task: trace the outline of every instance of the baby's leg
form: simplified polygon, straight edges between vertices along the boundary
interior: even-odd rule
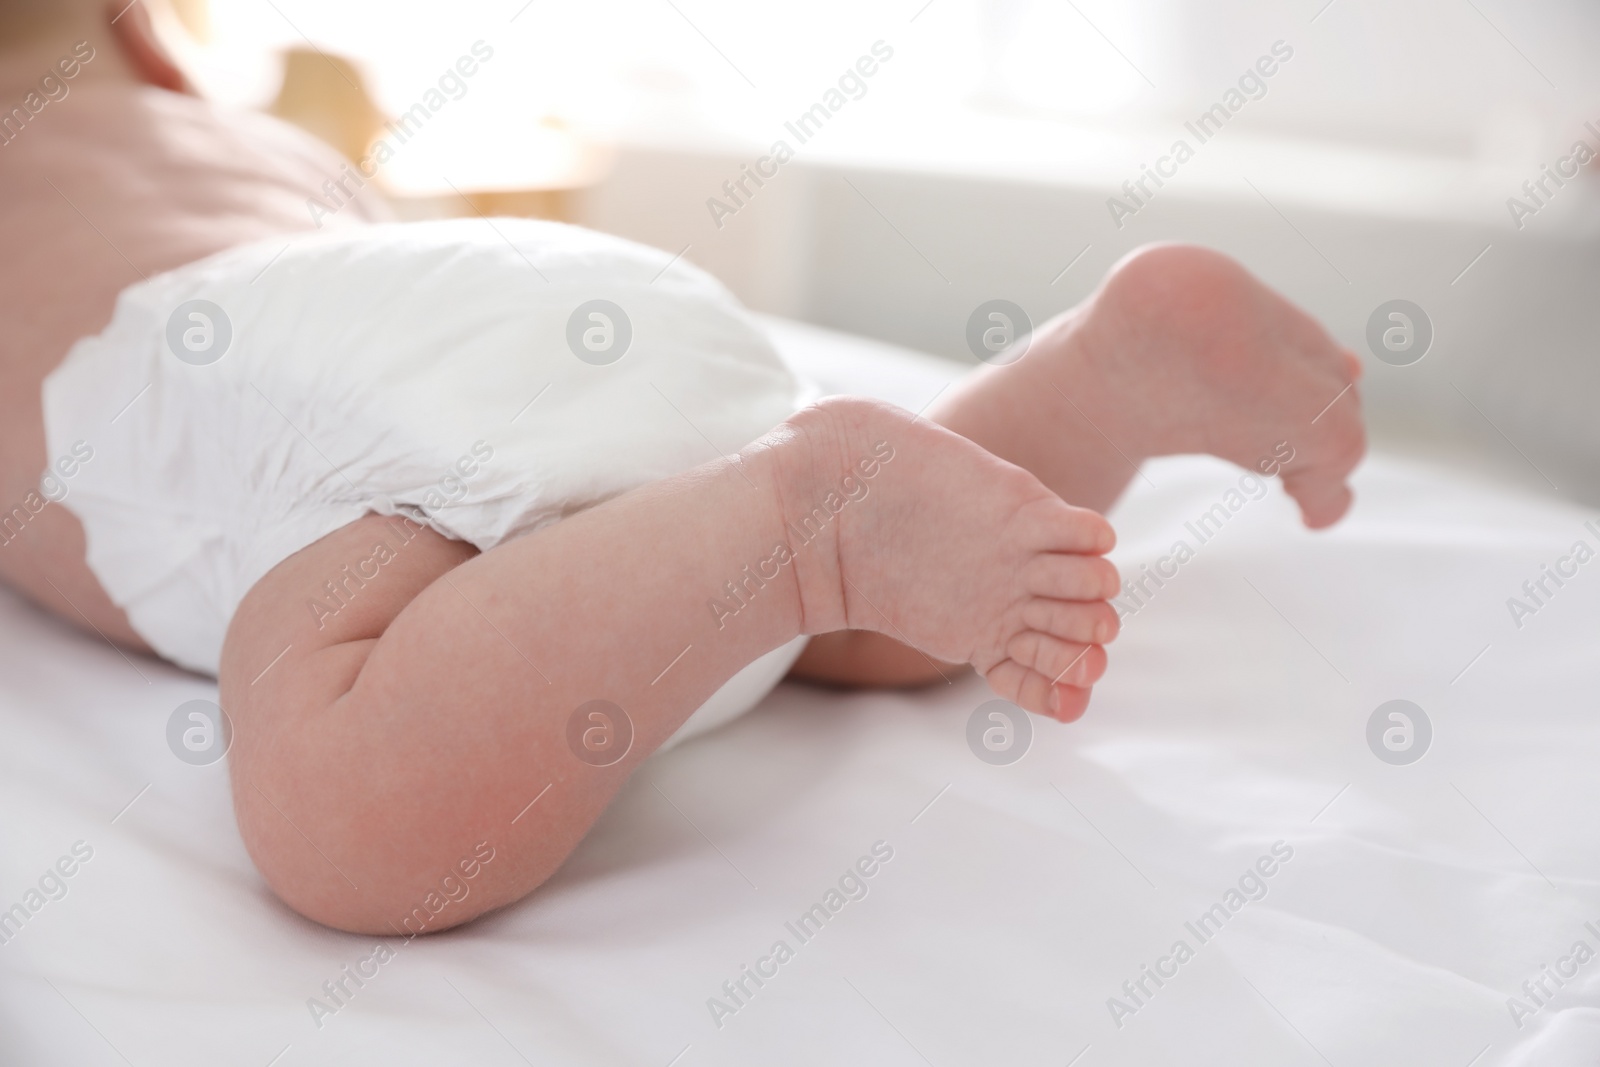
[[[1041,326],[1018,361],[982,369],[935,401],[927,416],[1031,472],[1071,503],[1105,513],[1147,458],[1180,453],[1211,453],[1257,472],[1279,474],[1310,527],[1323,527],[1337,520],[1351,503],[1346,480],[1365,452],[1358,392],[1359,358],[1337,344],[1321,325],[1220,253],[1196,246],[1169,244],[1144,247],[1119,262],[1085,303]]]
[[[1076,715],[1105,662],[1099,645],[1114,634],[1115,569],[1097,556],[1113,544],[1110,529],[1096,514],[1069,507],[1028,473],[925,421],[873,402],[835,399],[801,413],[739,456],[635,491],[481,555],[431,534],[418,535],[330,617],[309,604],[354,561],[370,557],[386,521],[370,516],[283,562],[250,592],[231,627],[222,662],[222,699],[236,726],[231,762],[239,826],[254,860],[274,889],[296,910],[332,926],[376,934],[418,929],[413,910],[431,899],[429,930],[450,926],[522,896],[554,871],[636,766],[740,667],[797,635],[849,628],[894,633],[933,658],[975,664],[1000,694],[1036,712]],[[625,756],[606,767],[579,758],[568,739],[571,719],[595,699],[623,708],[635,734]],[[495,851],[462,901],[443,905],[440,882],[481,844]]]
[[[1357,391],[1360,363],[1317,323],[1220,253],[1193,246],[1159,245],[1142,248],[1118,263],[1086,302],[1035,330],[1021,359],[977,371],[936,399],[925,416],[1034,474],[1065,501],[1107,512],[1147,458],[1176,453],[1211,453],[1261,473],[1278,474],[1313,528],[1334,523],[1351,502],[1346,480],[1365,450]],[[956,668],[930,663],[883,633],[834,633],[812,641],[792,671],[800,679],[850,685],[912,685],[938,682]]]

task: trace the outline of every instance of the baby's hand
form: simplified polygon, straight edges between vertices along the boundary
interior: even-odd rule
[[[1278,473],[1312,529],[1330,525],[1344,514],[1352,498],[1345,480],[1364,454],[1365,440],[1356,382],[1362,372],[1358,356],[1338,344],[1317,321],[1262,284],[1228,256],[1197,246],[1170,244],[1142,248],[1117,264],[1085,306],[1082,342],[1126,413],[1119,428],[1145,455],[1208,452],[1257,472]]]

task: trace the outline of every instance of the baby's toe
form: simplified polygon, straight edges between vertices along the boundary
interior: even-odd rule
[[[1053,496],[1047,502],[1043,501],[1027,515],[1026,524],[1030,540],[1036,540],[1040,547],[1056,552],[1102,555],[1116,546],[1115,528],[1100,513],[1068,504]]]
[[[985,677],[992,690],[1002,698],[1010,701],[1030,713],[1053,717],[1056,713],[1052,705],[1052,687],[1050,679],[1014,660],[1007,659],[998,664],[986,673]]]
[[[1075,721],[1082,716],[1088,704],[1091,691],[1089,687],[1052,682],[1051,678],[1014,660],[1006,660],[992,668],[985,678],[996,694],[1029,712],[1065,722]]]
[[[1119,620],[1114,609],[1103,600],[1080,601],[1039,598],[1030,601],[1023,607],[1022,618],[1024,624],[1032,630],[1049,634],[1059,639],[1084,645],[1105,644],[1114,639],[1119,630]]]
[[[1343,480],[1334,480],[1319,472],[1304,473],[1287,471],[1283,477],[1285,488],[1299,505],[1304,523],[1310,529],[1322,529],[1335,523],[1348,511],[1353,499],[1352,491]]]
[[[1007,650],[1011,659],[1042,674],[1054,685],[1063,684],[1081,686],[1091,685],[1102,676],[1107,662],[1103,648],[1096,644],[1064,641],[1042,631],[1023,631],[1012,639]]]
[[[1031,595],[1060,600],[1090,601],[1110,599],[1120,592],[1120,577],[1114,565],[1104,558],[1070,553],[1042,553],[1029,562],[1022,577]]]
[[[1057,702],[1057,710],[1051,715],[1062,722],[1071,723],[1081,718],[1088,706],[1092,692],[1091,688],[1065,685],[1055,685],[1054,689]]]

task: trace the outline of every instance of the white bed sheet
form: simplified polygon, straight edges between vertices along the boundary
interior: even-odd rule
[[[1581,940],[1600,950],[1600,849],[1597,845],[1600,564],[1585,567],[1518,631],[1504,601],[1587,532],[1578,508],[1377,457],[1359,473],[1357,511],[1331,533],[1303,532],[1281,491],[1242,509],[1126,627],[1086,720],[1071,726],[1036,721],[1032,750],[1010,767],[981,763],[965,746],[967,717],[989,694],[972,678],[916,694],[838,694],[785,685],[754,714],[649,762],[561,872],[537,895],[467,928],[407,944],[319,1028],[306,1002],[376,943],[308,924],[277,903],[254,873],[233,826],[223,765],[191,768],[166,750],[164,724],[179,702],[214,695],[213,684],[87,639],[0,593],[0,908],[10,907],[78,840],[94,854],[0,951],[0,1062],[7,1064],[629,1064],[686,1067],[719,1064],[1294,1064],[1467,1066],[1592,1063],[1600,1052],[1600,960],[1589,960],[1518,1027],[1507,1004]],[[1152,463],[1118,513],[1120,566],[1136,574],[1238,478],[1212,460]],[[785,352],[831,389],[874,392],[919,407],[957,368],[866,342],[776,323]],[[1402,696],[1428,711],[1436,737],[1419,763],[1391,767],[1368,751],[1364,725],[1377,704]],[[1279,840],[1294,851],[1251,902],[1204,944],[1185,928]],[[785,929],[880,840],[894,855],[809,943]],[[718,1028],[707,1002],[781,938],[795,954]],[[1117,1024],[1107,1003],[1182,938],[1194,955]]]

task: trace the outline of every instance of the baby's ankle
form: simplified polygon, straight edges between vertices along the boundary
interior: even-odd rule
[[[796,414],[768,438],[774,440],[777,510],[783,527],[782,536],[792,558],[800,601],[802,631],[811,635],[848,628],[846,585],[847,561],[841,558],[841,527],[872,493],[873,483],[894,456],[894,427],[909,416],[880,402],[848,397],[829,397]]]
[[[1028,356],[1020,364],[1016,393],[1031,398],[1028,411],[1049,413],[1051,419],[1068,414],[1068,421],[1087,420],[1097,435],[1113,443],[1123,457],[1136,463],[1158,453],[1148,410],[1149,393],[1161,387],[1143,368],[1131,366],[1116,344],[1108,344],[1090,306],[1059,315],[1039,328],[1031,342]]]

